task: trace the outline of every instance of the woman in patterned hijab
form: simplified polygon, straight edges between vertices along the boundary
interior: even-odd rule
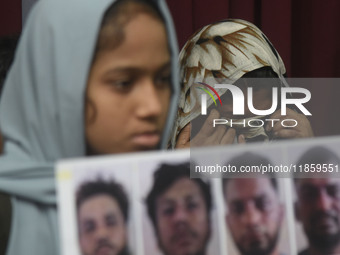
[[[210,115],[197,125],[190,124],[194,119],[198,120],[202,118],[200,100],[202,94],[207,93],[201,89],[195,89],[199,83],[210,84],[234,84],[240,88],[247,87],[246,81],[241,82],[240,78],[250,77],[255,78],[275,78],[279,86],[288,86],[284,78],[286,71],[284,64],[278,53],[265,35],[254,25],[246,21],[237,19],[229,19],[205,26],[193,35],[184,46],[179,56],[182,82],[177,121],[174,128],[170,146],[180,148],[194,146],[210,145],[214,144],[243,143],[250,141],[269,140],[269,133],[278,138],[308,137],[313,135],[309,122],[305,116],[287,108],[287,114],[294,115],[289,118],[299,119],[299,127],[290,130],[277,126],[256,128],[252,127],[228,128],[220,126],[215,129],[209,128],[207,123],[211,123],[213,118],[226,117],[220,109],[210,111]],[[271,106],[271,87],[264,90],[259,89],[258,99],[260,108]],[[226,89],[216,89],[216,94],[225,99],[231,101]],[[213,106],[214,101],[218,99],[216,95],[207,99],[207,107]],[[270,118],[280,118],[279,112],[275,112]],[[266,116],[257,116],[251,119],[265,117]],[[190,132],[192,128],[192,138],[190,140]],[[244,115],[245,120],[251,116]],[[229,116],[230,120],[236,116]],[[199,126],[200,130],[193,130]],[[253,92],[255,98],[257,92]]]

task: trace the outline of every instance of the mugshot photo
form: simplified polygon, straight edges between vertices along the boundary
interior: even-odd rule
[[[246,171],[248,172],[224,174],[220,181],[223,199],[222,210],[224,210],[224,217],[227,236],[226,242],[227,246],[228,254],[237,254],[241,255],[256,254],[266,254],[270,255],[279,254],[290,254],[293,248],[289,233],[290,229],[288,218],[290,207],[289,208],[290,201],[285,192],[286,187],[285,180],[280,173],[273,170],[282,164],[282,148],[273,146],[270,148],[265,148],[261,152],[257,150],[245,150],[233,154],[221,153],[223,159],[223,165],[231,165],[238,171]]]
[[[340,176],[338,168],[340,164],[340,156],[339,149],[340,143],[339,139],[328,139],[325,143],[320,144],[310,143],[293,148],[289,154],[291,161],[296,165],[297,170],[292,179],[292,188],[294,195],[294,203],[296,227],[297,250],[299,255],[320,254],[338,254],[340,250]]]
[[[106,254],[119,255],[136,254],[136,240],[135,233],[136,226],[134,222],[132,211],[134,210],[133,199],[133,183],[131,179],[133,172],[131,164],[97,160],[94,162],[83,161],[74,165],[69,176],[69,186],[68,190],[73,193],[67,194],[70,198],[61,201],[61,205],[69,212],[63,216],[67,219],[61,220],[62,228],[66,228],[68,232],[74,232],[68,234],[70,248],[64,242],[63,248],[64,254],[74,254],[85,255]],[[71,200],[68,204],[67,200]]]
[[[164,159],[158,162],[141,162],[139,165],[140,169],[139,173],[143,173],[140,177],[141,188],[142,186],[140,200],[144,207],[143,218],[144,250],[145,254],[162,254],[166,255],[199,254],[205,255],[212,254],[221,254],[217,224],[216,211],[211,182],[204,178],[190,178],[190,158],[188,153],[188,157],[180,158]]]

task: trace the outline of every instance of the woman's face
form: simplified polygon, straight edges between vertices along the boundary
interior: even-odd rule
[[[87,97],[85,117],[86,139],[90,148],[94,153],[103,154],[118,153],[154,149],[160,141],[161,135],[166,121],[171,92],[170,77],[171,73],[170,56],[165,28],[160,21],[144,13],[140,13],[127,24],[124,29],[125,38],[119,46],[113,49],[102,50],[95,59],[90,72],[87,87]]]

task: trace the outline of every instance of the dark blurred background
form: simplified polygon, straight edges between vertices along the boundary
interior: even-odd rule
[[[240,18],[254,23],[266,34],[280,54],[286,66],[288,77],[319,77],[340,78],[340,0],[334,0],[229,0],[167,0],[177,31],[179,45],[180,49],[189,37],[198,29],[210,23],[227,18]],[[308,106],[313,115],[310,120],[317,136],[340,134],[340,80],[331,86],[323,86],[323,84],[316,84],[304,85],[311,91],[312,100]],[[38,0],[1,0],[0,7],[0,36],[19,34],[31,7]]]

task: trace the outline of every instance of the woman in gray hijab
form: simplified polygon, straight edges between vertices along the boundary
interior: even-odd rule
[[[59,248],[54,171],[54,163],[60,159],[89,155],[118,153],[161,148],[165,147],[176,110],[176,100],[178,92],[176,64],[177,49],[172,23],[164,0],[145,1],[131,0],[118,1],[106,0],[97,1],[89,0],[44,0],[37,2],[31,12],[19,43],[14,62],[7,78],[0,105],[0,128],[4,136],[4,153],[0,158],[0,190],[10,195],[13,209],[10,236],[6,254],[11,255],[27,254],[42,255],[50,255],[59,254]]]

